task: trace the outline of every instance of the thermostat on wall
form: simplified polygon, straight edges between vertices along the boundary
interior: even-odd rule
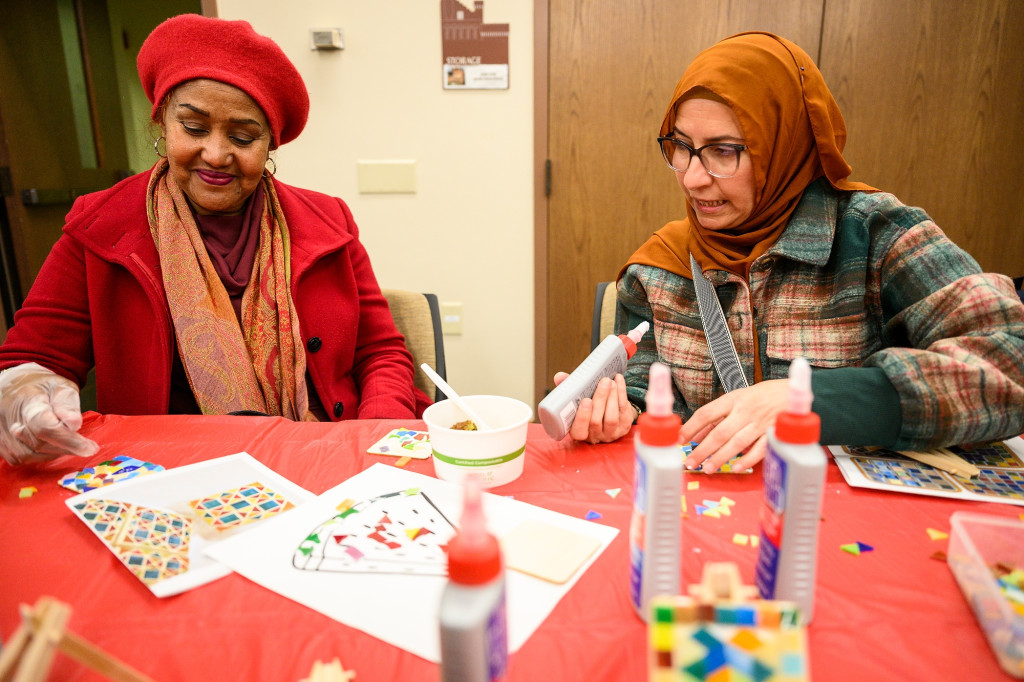
[[[310,29],[311,45],[311,50],[344,50],[342,28],[316,28]]]

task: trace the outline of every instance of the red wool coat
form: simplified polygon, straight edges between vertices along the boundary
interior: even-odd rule
[[[0,369],[33,361],[82,385],[95,364],[98,411],[117,414],[164,414],[168,412],[172,361],[176,345],[159,262],[146,215],[146,189],[149,171],[124,180],[107,190],[78,198],[68,214],[64,232],[48,256],[0,351]],[[308,372],[327,414],[334,420],[358,418],[418,418],[430,400],[413,385],[413,363],[382,296],[349,209],[342,200],[274,181],[290,233],[292,294],[306,351]]]

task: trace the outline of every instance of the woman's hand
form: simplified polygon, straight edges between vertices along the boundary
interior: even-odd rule
[[[100,449],[97,444],[77,433],[82,421],[78,388],[73,382],[35,363],[25,363],[0,372],[0,456],[12,465],[28,462],[48,460],[65,454],[73,454],[85,457],[93,456]]]
[[[682,442],[699,441],[683,465],[690,470],[700,467],[705,473],[713,473],[734,456],[744,453],[732,466],[736,469],[744,469],[752,466],[763,459],[766,453],[766,436],[768,428],[774,425],[776,416],[785,409],[788,384],[786,378],[764,381],[745,388],[731,391],[698,409],[681,427],[680,438]]]
[[[618,373],[614,379],[604,378],[599,382],[592,398],[585,398],[580,402],[573,422],[569,430],[569,435],[573,440],[586,441],[593,444],[614,441],[628,433],[636,416],[636,411],[629,402],[624,377]],[[562,371],[553,376],[556,387],[570,375]]]

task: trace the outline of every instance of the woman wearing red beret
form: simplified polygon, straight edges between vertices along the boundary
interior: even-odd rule
[[[413,363],[382,296],[348,207],[341,200],[276,181],[270,151],[298,136],[307,120],[309,99],[300,74],[276,44],[244,23],[182,14],[159,25],[144,42],[138,57],[139,74],[161,134],[154,147],[160,158],[150,171],[128,178],[108,190],[79,198],[68,215],[64,233],[46,260],[0,351],[0,453],[12,465],[69,453],[90,457],[98,446],[77,433],[81,423],[79,388],[95,365],[98,410],[105,413],[136,414],[257,412],[295,420],[418,417],[430,400],[413,386]]]

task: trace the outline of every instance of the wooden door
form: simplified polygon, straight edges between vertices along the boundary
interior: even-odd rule
[[[845,155],[854,170],[852,177],[893,193],[906,203],[923,207],[948,236],[972,254],[984,269],[1016,277],[1024,275],[1024,14],[1024,3],[1019,0],[988,0],[966,3],[943,0],[849,0],[827,3],[819,65],[842,110],[848,126],[849,139]]]
[[[10,182],[5,198],[21,292],[27,292],[48,252],[58,237],[74,196],[111,186],[128,165],[105,0],[11,0],[5,3],[0,29],[3,47],[0,53],[0,104]]]
[[[592,306],[596,283],[614,279],[623,262],[655,229],[685,214],[681,191],[660,156],[655,139],[676,82],[697,52],[727,36],[746,30],[767,30],[789,37],[814,57],[818,54],[823,0],[778,1],[680,0],[548,0],[547,153],[551,168],[546,220],[546,247],[538,243],[538,334],[535,387],[538,399],[551,388],[554,371],[572,369],[589,353]],[[537,232],[544,240],[544,227]]]

